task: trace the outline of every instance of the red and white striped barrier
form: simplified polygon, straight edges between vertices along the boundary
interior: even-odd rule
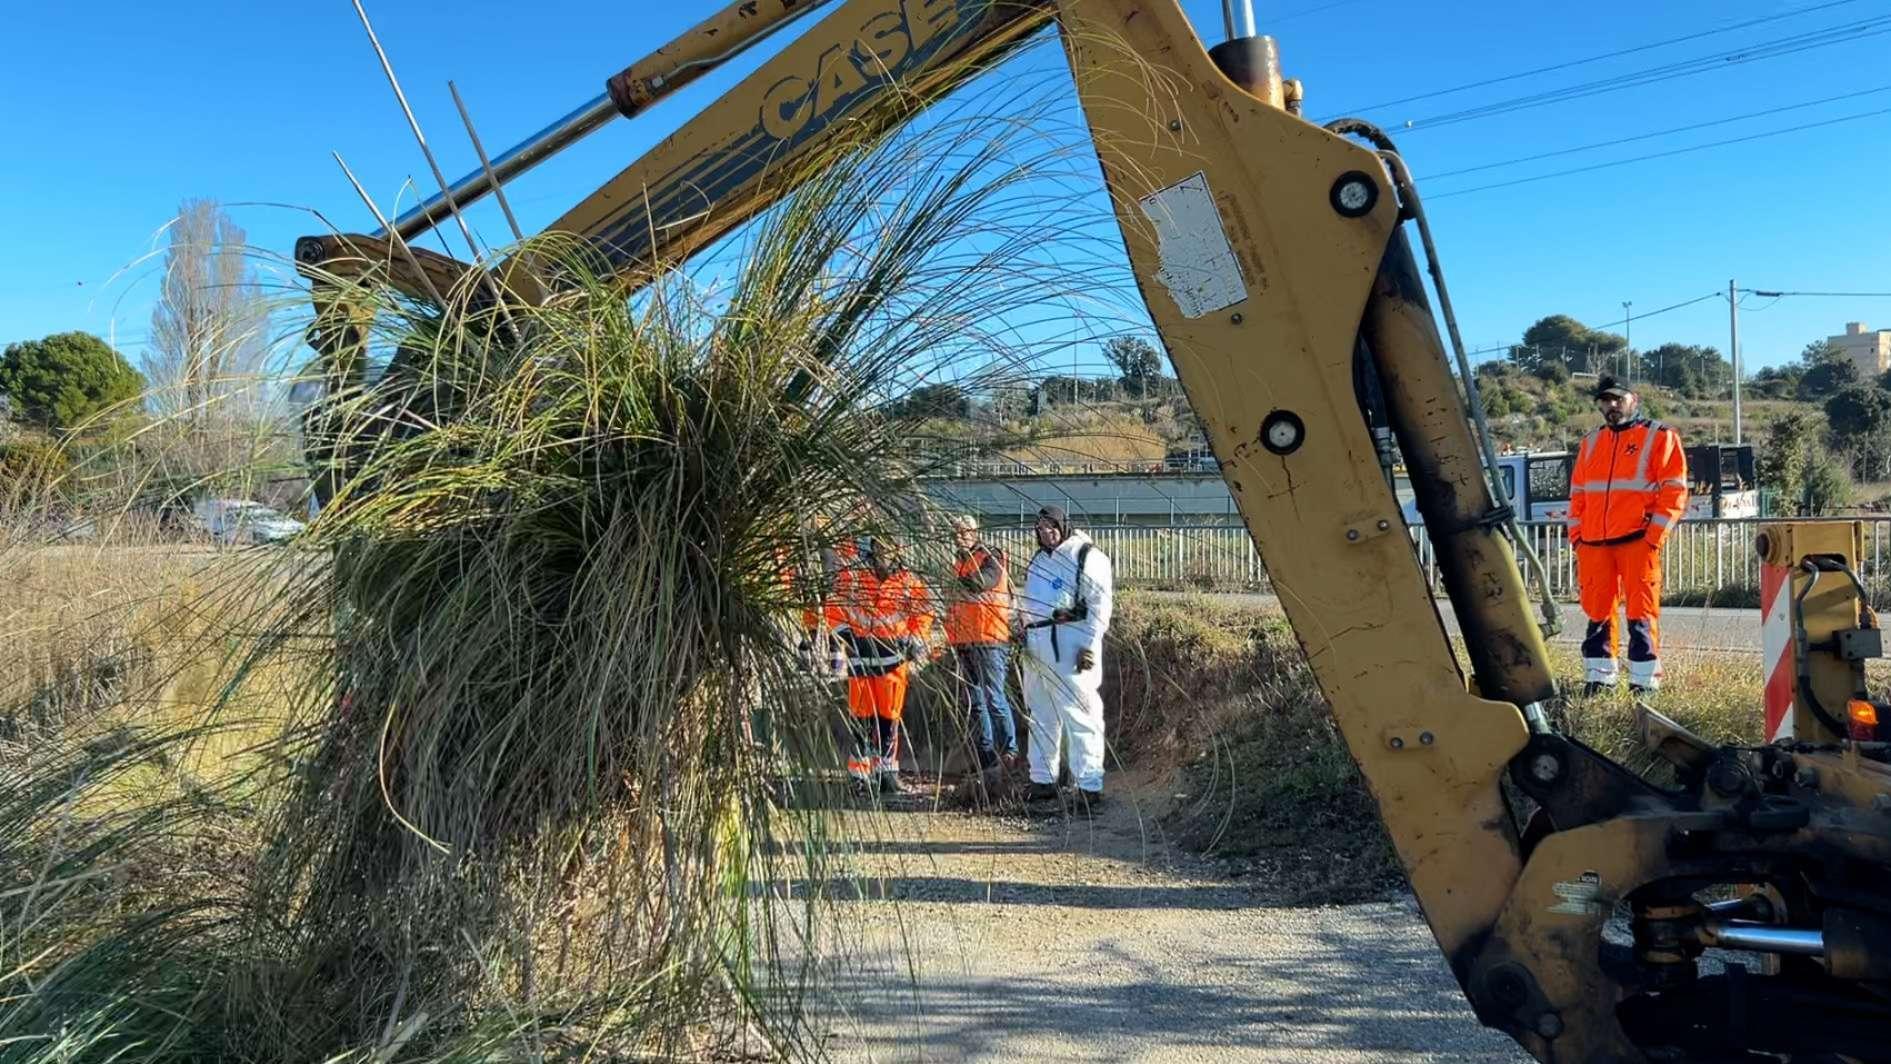
[[[1791,568],[1762,563],[1760,574],[1762,617],[1762,649],[1765,672],[1764,691],[1764,740],[1770,743],[1780,738],[1793,736],[1792,711],[1796,685],[1791,616]]]

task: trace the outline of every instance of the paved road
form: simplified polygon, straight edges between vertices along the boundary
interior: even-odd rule
[[[1508,1038],[1477,1025],[1414,905],[1407,901],[1318,909],[1269,907],[1260,890],[1192,872],[1151,839],[1126,803],[1096,825],[1029,826],[987,818],[898,814],[886,841],[867,844],[885,898],[840,903],[851,946],[825,1013],[833,1055],[844,1060],[904,1061],[1375,1062],[1520,1062],[1528,1059]]]
[[[1750,651],[1757,654],[1761,650],[1760,616],[1757,610],[1715,608],[1665,607],[1661,615],[1661,631],[1664,648],[1676,650]],[[1563,626],[1555,641],[1573,643],[1580,642],[1587,620],[1575,604],[1564,604],[1562,608]],[[1212,597],[1278,610],[1278,598],[1268,594],[1218,594]],[[1176,592],[1137,592],[1148,597],[1183,598],[1189,596]],[[1455,618],[1446,607],[1444,611],[1447,628],[1454,634],[1458,631]]]

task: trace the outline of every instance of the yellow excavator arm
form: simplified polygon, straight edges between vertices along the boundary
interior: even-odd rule
[[[1545,1061],[1886,1059],[1891,1037],[1891,780],[1883,744],[1832,738],[1755,748],[1713,747],[1650,715],[1683,785],[1661,788],[1551,728],[1544,706],[1557,697],[1540,628],[1532,616],[1502,500],[1495,497],[1408,233],[1417,227],[1442,293],[1419,198],[1390,140],[1362,121],[1315,125],[1299,115],[1299,85],[1283,79],[1273,39],[1248,33],[1206,50],[1175,0],[847,0],[687,124],[566,213],[550,228],[582,238],[612,269],[632,276],[700,249],[786,192],[779,179],[844,121],[853,132],[899,123],[1037,29],[1057,24],[1142,296],[1343,735],[1370,788],[1430,927],[1477,1015]],[[614,114],[632,114],[817,5],[791,0],[744,0],[613,79],[606,94],[455,187],[459,205]],[[466,266],[402,250],[454,205],[440,198],[375,235],[305,237],[296,256],[318,277],[359,261],[389,268],[416,290],[447,285]],[[1465,642],[1471,673],[1462,672],[1409,539],[1374,430],[1396,437]],[[365,339],[318,291],[317,349],[337,360]],[[549,283],[527,262],[494,269],[496,299],[542,299]],[[1749,970],[1712,969],[1701,956],[1714,947],[1748,951]]]

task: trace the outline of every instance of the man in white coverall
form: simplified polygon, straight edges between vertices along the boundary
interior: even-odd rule
[[[1103,639],[1112,614],[1113,580],[1111,560],[1084,534],[1071,529],[1067,513],[1060,507],[1048,504],[1040,510],[1035,527],[1039,548],[1029,563],[1016,605],[1025,648],[1020,661],[1021,686],[1030,721],[1029,753],[1032,802],[1054,800],[1066,732],[1069,740],[1069,762],[1083,808],[1094,811],[1102,802],[1105,741],[1101,688]]]

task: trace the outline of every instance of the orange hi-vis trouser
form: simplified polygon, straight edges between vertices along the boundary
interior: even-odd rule
[[[846,765],[850,778],[866,781],[881,773],[898,773],[900,753],[900,726],[909,682],[910,668],[904,663],[881,675],[850,676],[847,682],[849,712],[853,722],[855,748]]]
[[[1589,623],[1582,646],[1586,682],[1613,685],[1617,679],[1618,636],[1615,625],[1617,605],[1623,606],[1628,628],[1627,672],[1631,685],[1652,690],[1660,686],[1662,670],[1659,658],[1660,562],[1659,547],[1642,537],[1627,542],[1607,545],[1580,544],[1577,548],[1577,571],[1581,607]]]

